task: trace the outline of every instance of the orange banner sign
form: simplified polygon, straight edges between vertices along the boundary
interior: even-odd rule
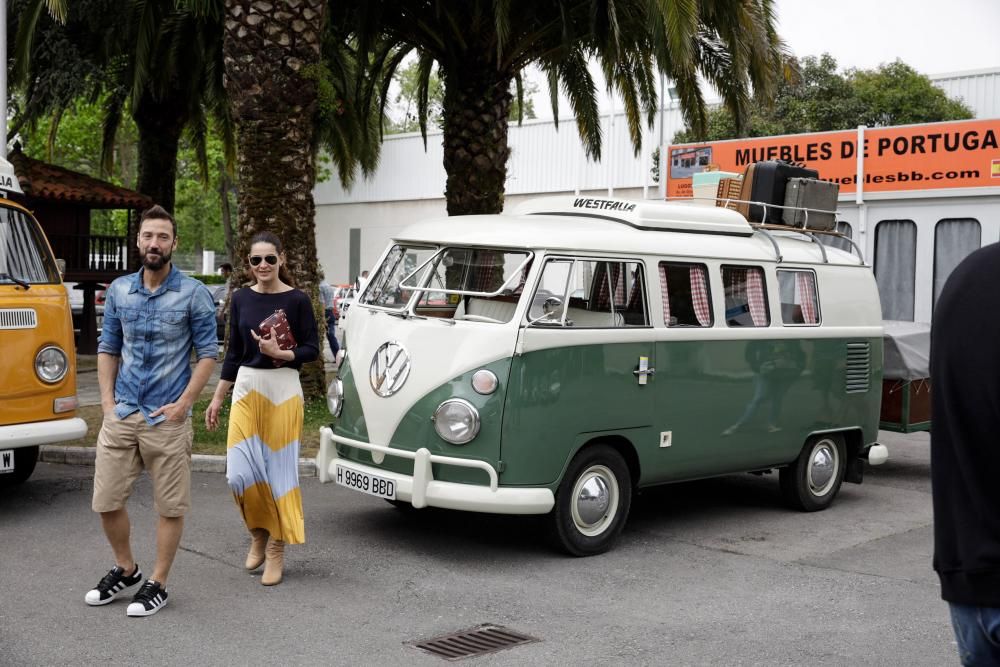
[[[990,119],[865,129],[862,150],[863,193],[956,188],[1000,187],[1000,119]],[[692,175],[712,167],[722,171],[742,173],[748,164],[764,160],[782,160],[804,165],[818,171],[821,179],[840,183],[840,194],[855,193],[858,179],[858,130],[733,140],[669,146],[666,193],[668,198],[692,197]]]

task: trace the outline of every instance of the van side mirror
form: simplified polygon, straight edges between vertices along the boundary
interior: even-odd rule
[[[559,298],[554,296],[550,296],[543,302],[542,309],[546,316],[550,317],[558,313],[562,308],[562,300]]]
[[[536,318],[529,320],[528,325],[529,326],[557,318],[562,309],[562,300],[554,296],[547,297],[542,305],[543,314]]]
[[[60,277],[64,276],[66,271],[66,259],[56,258],[56,262]]]

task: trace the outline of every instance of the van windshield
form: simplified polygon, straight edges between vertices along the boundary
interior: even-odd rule
[[[48,284],[61,282],[58,271],[41,229],[33,219],[21,210],[0,206],[0,284]]]
[[[396,244],[389,252],[362,297],[361,303],[410,312],[424,316],[509,322],[522,291],[532,256],[529,251],[488,248],[452,247],[437,248]],[[476,308],[497,312],[496,316],[475,315]],[[487,307],[492,302],[505,303],[505,307]]]

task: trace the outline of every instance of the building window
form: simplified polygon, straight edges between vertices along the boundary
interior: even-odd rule
[[[934,283],[933,302],[935,304],[950,274],[964,258],[981,247],[981,225],[977,220],[969,218],[959,219],[941,219],[935,227],[934,274],[933,279]]]
[[[711,327],[713,322],[707,270],[705,265],[669,263],[664,262],[659,264],[660,291],[665,325],[672,327]]]
[[[882,220],[876,226],[874,272],[881,301],[883,319],[914,321],[916,244],[917,232],[915,223],[911,220]]]
[[[727,325],[733,327],[767,327],[770,323],[763,270],[758,267],[722,266],[722,273],[725,296],[725,317]]]
[[[778,270],[777,274],[780,298],[782,323],[786,325],[819,325],[819,310],[817,296],[815,274],[811,271],[800,271]]]

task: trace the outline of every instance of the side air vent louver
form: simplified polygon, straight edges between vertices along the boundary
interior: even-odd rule
[[[37,327],[37,318],[35,309],[25,308],[27,309],[0,309],[0,330],[27,329],[32,329]]]
[[[845,372],[845,387],[846,393],[861,393],[868,392],[870,388],[871,368],[871,356],[870,343],[866,342],[847,343],[847,348]]]

